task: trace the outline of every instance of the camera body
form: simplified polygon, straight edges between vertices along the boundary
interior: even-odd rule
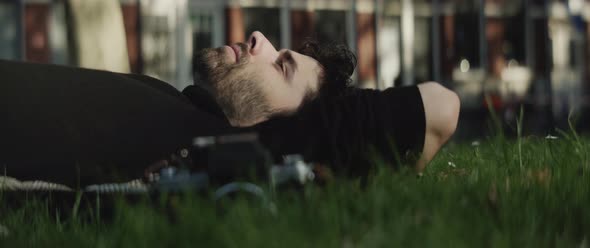
[[[224,183],[241,180],[254,181],[266,180],[273,161],[270,151],[261,144],[256,133],[245,133],[211,137],[198,137],[194,139],[193,146],[190,155],[192,164],[197,171],[206,172],[209,176],[211,183]]]
[[[258,136],[254,133],[245,133],[211,137],[199,137],[194,139],[193,146],[190,150],[184,149],[172,156],[172,166],[163,167],[159,173],[158,179],[155,183],[155,189],[162,191],[175,191],[192,188],[200,189],[212,186],[220,186],[238,182],[261,182],[276,186],[292,183],[303,184],[315,178],[311,165],[304,162],[303,157],[299,155],[291,155],[285,156],[281,164],[273,164],[273,157],[270,151],[258,141]]]

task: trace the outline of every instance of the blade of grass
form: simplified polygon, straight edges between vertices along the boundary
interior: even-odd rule
[[[493,126],[496,139],[495,140],[496,146],[500,146],[503,155],[504,165],[509,165],[508,148],[506,144],[506,140],[500,119],[496,113],[495,109],[493,107],[493,103],[489,95],[487,92],[484,96],[489,113],[493,123]]]
[[[72,220],[77,220],[77,218],[79,211],[81,203],[82,195],[83,194],[82,191],[77,191],[76,193],[76,197],[72,210]]]
[[[520,107],[519,119],[518,117],[517,122],[517,141],[518,149],[519,167],[522,172],[524,170],[522,154],[522,130],[523,120],[524,110],[522,104]]]

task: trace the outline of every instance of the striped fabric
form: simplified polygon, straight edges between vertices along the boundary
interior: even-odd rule
[[[25,191],[62,192],[74,192],[75,190],[65,185],[49,182],[34,180],[36,181],[20,181],[14,178],[4,176],[0,176],[0,190],[11,191]],[[137,179],[124,183],[115,183],[91,185],[84,188],[81,192],[106,193],[147,193],[149,190],[149,184],[144,183],[141,179]]]
[[[74,191],[70,187],[63,185],[49,182],[41,181],[20,181],[14,178],[4,176],[0,176],[0,190],[21,191]]]

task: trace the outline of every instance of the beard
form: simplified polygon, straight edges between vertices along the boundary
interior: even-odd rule
[[[248,46],[243,43],[237,43],[241,50],[241,56],[236,64],[228,64],[226,61],[226,47],[204,49],[197,53],[194,59],[193,71],[194,71],[195,84],[199,84],[205,88],[214,98],[232,125],[236,126],[251,125],[272,113],[261,87],[260,82],[255,76],[247,73],[245,68],[249,60]]]

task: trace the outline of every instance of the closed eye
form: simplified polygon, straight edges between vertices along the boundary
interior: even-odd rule
[[[287,73],[286,72],[287,70],[284,63],[282,61],[278,61],[274,63],[274,66],[277,71],[278,72],[282,74],[285,79],[286,79],[287,75],[286,75]]]
[[[289,50],[285,50],[277,59],[276,63],[278,68],[280,68],[280,70],[284,77],[288,82],[292,81],[293,74],[297,67],[297,64],[292,54]]]

